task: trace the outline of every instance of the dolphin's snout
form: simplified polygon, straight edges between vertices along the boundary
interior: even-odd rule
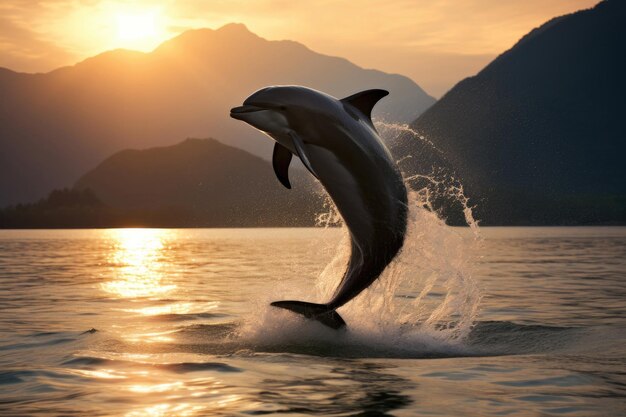
[[[230,110],[230,115],[231,117],[236,119],[241,120],[243,115],[247,113],[250,113],[262,110],[264,110],[263,108],[251,105],[244,105],[236,107],[235,107]]]
[[[235,107],[231,109],[231,113],[244,113],[256,111],[261,110],[261,108],[256,106],[248,105],[244,105],[236,107]]]

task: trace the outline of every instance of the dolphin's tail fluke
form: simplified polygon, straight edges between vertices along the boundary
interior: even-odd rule
[[[334,329],[339,329],[345,327],[346,323],[336,311],[323,304],[310,303],[299,301],[278,301],[270,303],[272,306],[286,309],[302,315],[307,318],[316,320],[325,325]]]

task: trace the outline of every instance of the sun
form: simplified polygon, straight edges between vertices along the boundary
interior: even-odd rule
[[[117,15],[117,35],[119,43],[128,48],[146,50],[154,46],[155,41],[162,39],[164,31],[161,21],[161,17],[157,11],[151,10],[151,11],[128,13],[121,13]]]

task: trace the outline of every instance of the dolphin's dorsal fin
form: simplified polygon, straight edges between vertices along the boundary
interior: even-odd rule
[[[272,162],[275,173],[278,179],[287,189],[291,189],[291,186],[288,175],[289,166],[292,158],[292,153],[285,147],[277,142],[276,142],[274,147],[273,154],[273,158]]]
[[[373,108],[378,101],[389,94],[389,92],[385,90],[381,89],[372,89],[363,91],[342,99],[340,101],[346,104],[349,104],[357,109],[367,117],[371,123],[371,113]]]

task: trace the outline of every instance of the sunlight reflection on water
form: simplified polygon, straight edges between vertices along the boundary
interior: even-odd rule
[[[176,285],[166,283],[167,278],[163,272],[162,259],[167,257],[165,243],[166,239],[172,238],[173,231],[164,229],[115,229],[107,231],[108,236],[112,242],[113,250],[109,261],[111,265],[118,267],[117,280],[102,283],[101,288],[108,293],[124,298],[133,298],[161,296],[176,289]]]

